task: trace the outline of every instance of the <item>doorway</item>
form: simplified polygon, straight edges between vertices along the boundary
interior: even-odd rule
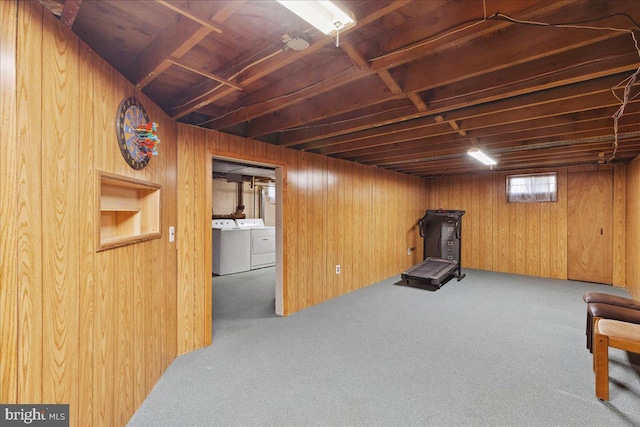
[[[568,224],[567,261],[567,279],[608,284],[613,284],[613,234],[612,191],[613,183],[612,172],[608,170],[604,171],[569,173],[568,180],[567,220]]]
[[[247,159],[215,156],[211,158],[212,166],[212,186],[211,203],[212,222],[221,220],[234,221],[237,227],[248,227],[250,232],[249,248],[257,239],[261,245],[257,255],[253,252],[243,255],[253,259],[253,264],[249,258],[246,269],[227,276],[231,280],[245,279],[253,281],[260,276],[262,282],[265,277],[272,277],[273,286],[270,292],[273,296],[272,314],[284,316],[283,265],[282,196],[284,169],[283,165],[264,163]],[[269,263],[270,253],[264,253],[264,246],[272,245],[275,237],[275,263]],[[214,280],[224,282],[225,276],[214,276]],[[212,264],[214,264],[216,253],[214,245]],[[262,220],[258,225],[252,220]],[[215,180],[219,180],[220,185],[215,185]],[[216,188],[224,190],[217,193]],[[220,197],[228,199],[220,201]],[[264,272],[263,278],[259,275]],[[214,236],[216,231],[212,229]]]

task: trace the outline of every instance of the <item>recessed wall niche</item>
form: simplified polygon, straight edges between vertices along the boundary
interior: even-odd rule
[[[97,235],[97,252],[161,237],[160,215],[161,185],[99,171],[98,176],[98,207],[99,217]]]

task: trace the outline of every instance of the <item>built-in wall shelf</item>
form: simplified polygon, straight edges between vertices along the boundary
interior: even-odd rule
[[[161,237],[160,216],[160,201],[161,185],[100,171],[98,171],[98,208],[99,216],[97,235],[97,252]]]

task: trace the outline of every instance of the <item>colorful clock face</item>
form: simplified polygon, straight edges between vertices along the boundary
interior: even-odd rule
[[[149,119],[145,110],[141,103],[135,98],[131,97],[122,101],[118,110],[116,125],[119,146],[122,154],[127,164],[134,169],[138,170],[144,168],[149,161],[149,157],[138,147],[138,137],[135,129],[140,125],[148,123]]]

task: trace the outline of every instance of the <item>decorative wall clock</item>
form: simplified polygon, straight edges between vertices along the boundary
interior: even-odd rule
[[[140,145],[140,140],[137,129],[149,123],[149,119],[145,110],[141,103],[133,96],[122,101],[119,107],[116,122],[116,127],[119,145],[122,155],[129,166],[137,170],[143,169],[148,163],[150,158],[150,152]]]

